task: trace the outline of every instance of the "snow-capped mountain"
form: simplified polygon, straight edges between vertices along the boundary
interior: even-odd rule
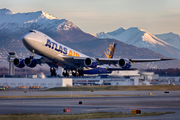
[[[124,43],[114,39],[100,39],[93,36],[84,32],[70,21],[65,19],[60,19],[51,15],[48,13],[42,11],[25,13],[14,13],[8,9],[0,9],[0,66],[8,64],[7,59],[8,52],[15,51],[17,55],[21,58],[29,57],[31,53],[26,49],[22,43],[21,38],[25,33],[32,29],[38,30],[48,35],[57,41],[76,50],[88,55],[97,57],[101,56],[106,48],[112,41],[117,43],[117,45],[114,57],[117,58],[121,57],[130,58],[163,58],[166,57],[156,52],[154,52],[148,49],[140,48]],[[161,68],[176,67],[180,66],[180,61],[176,59],[176,62],[174,61],[161,62],[151,63],[136,66],[139,68],[144,68],[148,67],[152,68],[156,67]],[[132,32],[132,38],[129,34],[125,28],[121,28],[108,34],[104,32],[98,35],[107,35],[108,37],[103,38],[113,38],[115,35],[118,39],[118,35],[126,33],[129,38],[129,42],[133,37],[141,38],[143,37],[137,37],[143,35],[142,30]],[[173,51],[172,50],[172,54],[179,54]],[[164,44],[160,40],[159,44]],[[171,50],[169,47],[168,49],[170,52]]]
[[[14,35],[20,37],[27,32],[32,29],[35,29],[43,32],[61,41],[71,40],[71,42],[77,41],[82,41],[84,37],[89,38],[85,40],[92,40],[96,38],[82,31],[75,25],[70,21],[65,19],[60,19],[51,15],[51,14],[41,11],[25,13],[14,13],[10,10],[5,8],[4,9],[0,9],[0,34],[9,35],[13,34]],[[72,36],[75,34],[79,34],[79,38]],[[62,34],[67,36],[62,37]]]
[[[14,14],[13,12],[8,9],[0,9],[0,26],[1,26],[0,30],[5,30],[5,31],[9,30],[12,32],[18,32],[18,31],[23,29],[30,28],[30,27],[35,29],[42,30],[46,29],[48,31],[56,32],[62,30],[69,30],[75,28],[75,29],[79,29],[78,27],[73,24],[73,23],[68,20],[64,19],[61,19],[61,20],[56,17],[55,17],[48,13],[41,11],[25,13],[18,13]]]
[[[168,45],[167,43],[151,34],[148,32],[142,29],[140,29],[136,27],[132,27],[128,29],[122,28],[120,28],[112,32],[108,32],[108,33],[101,32],[96,34],[92,34],[95,36],[99,38],[109,38],[116,39],[125,43],[127,43],[133,45],[137,47],[144,48],[146,48],[157,45],[157,44],[160,45],[164,45],[162,46]]]
[[[155,35],[157,37],[161,39],[167,43],[173,46],[178,49],[180,49],[180,35],[172,33],[173,32],[168,33]]]
[[[180,59],[180,50],[178,49],[177,49],[170,44],[160,39],[148,32],[142,29],[136,27],[132,27],[127,29],[123,28],[120,28],[112,32],[105,33],[103,32],[95,34],[92,34],[95,36],[99,38],[109,38],[116,39],[123,42],[128,44],[133,45],[139,48],[147,48],[151,50],[159,53],[165,56],[173,58],[177,58]]]

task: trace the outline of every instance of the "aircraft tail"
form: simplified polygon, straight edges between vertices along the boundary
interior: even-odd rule
[[[113,58],[114,52],[116,47],[116,43],[113,42],[111,43],[110,44],[106,49],[104,53],[102,54],[101,58]]]

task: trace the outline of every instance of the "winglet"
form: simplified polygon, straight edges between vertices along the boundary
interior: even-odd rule
[[[116,47],[116,43],[112,42],[106,49],[104,53],[102,54],[101,58],[113,58],[114,52]]]

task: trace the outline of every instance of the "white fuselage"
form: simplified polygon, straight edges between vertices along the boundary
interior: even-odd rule
[[[71,56],[78,57],[88,57],[88,56],[81,53],[68,47],[57,42],[48,36],[44,34],[41,32],[35,30],[31,30],[29,33],[25,34],[22,38],[23,43],[27,49],[31,51],[32,52],[44,57],[57,61],[61,61],[62,62],[57,64],[59,64],[59,66],[66,64],[67,66],[67,64],[71,65],[71,63],[66,63],[68,62],[64,61],[63,57]]]

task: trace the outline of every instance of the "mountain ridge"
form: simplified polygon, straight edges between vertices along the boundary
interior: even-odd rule
[[[111,38],[116,39],[123,42],[128,44],[133,45],[139,48],[147,48],[168,57],[176,58],[180,59],[180,50],[176,48],[172,45],[158,38],[152,34],[144,30],[137,27],[131,27],[127,29],[123,28],[120,28],[114,31],[105,33],[101,32],[102,33],[93,34],[99,38],[103,39],[106,38]],[[118,31],[121,30],[118,34],[117,30]],[[112,34],[115,33],[117,34]]]
[[[156,58],[164,58],[165,56],[159,54],[148,49],[138,48],[134,46],[123,43],[114,39],[100,39],[93,36],[89,34],[84,32],[70,21],[65,19],[59,19],[53,16],[53,17],[48,13],[43,12],[43,11],[24,13],[13,13],[11,10],[7,9],[1,10],[0,8],[0,18],[4,19],[0,19],[0,46],[1,44],[0,51],[0,61],[3,65],[8,63],[7,58],[8,52],[13,51],[15,51],[20,58],[30,57],[30,52],[26,49],[22,43],[21,38],[24,34],[28,32],[29,30],[34,29],[38,30],[46,34],[58,42],[65,44],[67,46],[71,47],[80,52],[93,56],[97,56],[99,57],[104,51],[105,47],[112,41],[117,42],[117,50],[114,57],[118,58],[121,56],[129,58],[154,58],[156,55]],[[165,67],[166,68],[169,66],[176,67],[179,65],[180,68],[180,63],[177,59],[177,62],[167,61],[170,62],[169,64],[163,63],[162,64],[158,63],[149,63],[138,67],[152,67],[157,66],[161,68]],[[126,32],[125,28],[122,28],[110,34],[111,35],[118,35],[119,32]],[[17,22],[19,18],[24,19],[22,20]],[[7,22],[9,21],[8,20],[4,20],[8,18],[10,22]]]
[[[169,44],[170,44],[175,47],[175,48],[180,49],[180,35],[170,32],[168,33],[160,34],[154,35],[157,37],[161,39]]]

